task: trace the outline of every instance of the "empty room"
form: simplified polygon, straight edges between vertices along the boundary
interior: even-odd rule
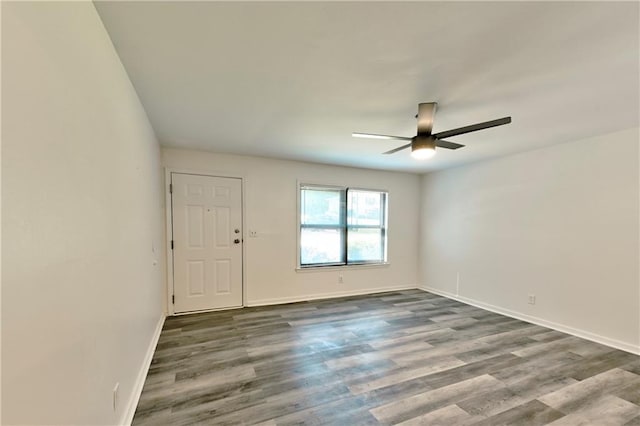
[[[1,19],[1,414],[1,425],[524,425],[640,425],[640,2],[413,2],[1,1]]]

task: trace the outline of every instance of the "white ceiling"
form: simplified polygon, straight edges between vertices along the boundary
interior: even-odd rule
[[[639,4],[602,2],[529,3],[517,2],[409,2],[405,3],[359,2],[96,2],[96,7],[151,120],[161,145],[382,169],[423,172],[639,126]],[[511,115],[512,124],[448,139],[468,146],[456,151],[440,149],[435,157],[423,162],[410,158],[409,149],[393,155],[380,154],[401,144],[395,141],[351,138],[353,131],[409,136],[415,135],[417,103],[438,101],[434,132]]]

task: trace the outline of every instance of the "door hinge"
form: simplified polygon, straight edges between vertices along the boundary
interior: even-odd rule
[[[172,295],[172,304],[175,304],[175,295]]]
[[[173,188],[172,183],[170,183],[169,188],[169,192],[171,193],[173,192]]]
[[[174,242],[175,241],[171,240],[171,250],[175,249],[174,248]]]

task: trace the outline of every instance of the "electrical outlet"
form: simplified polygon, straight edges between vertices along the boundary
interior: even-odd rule
[[[116,383],[113,389],[113,411],[115,411],[117,410],[119,389],[119,383],[120,382]]]
[[[343,275],[341,274],[339,274],[338,279],[338,283],[341,283],[345,282],[343,280]]]
[[[255,238],[256,236],[257,238],[257,231],[253,230],[250,230],[249,233],[249,237]]]
[[[529,294],[528,297],[528,303],[532,305],[535,305],[536,301],[536,296],[533,294]]]

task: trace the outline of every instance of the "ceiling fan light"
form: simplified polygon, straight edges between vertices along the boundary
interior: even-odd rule
[[[435,141],[434,137],[418,135],[412,139],[411,150],[411,156],[417,159],[422,160],[430,158],[434,156],[436,152],[435,149]]]
[[[431,148],[426,148],[422,147],[424,148],[412,149],[411,156],[419,160],[424,160],[430,158],[434,156],[436,152],[435,149]]]

